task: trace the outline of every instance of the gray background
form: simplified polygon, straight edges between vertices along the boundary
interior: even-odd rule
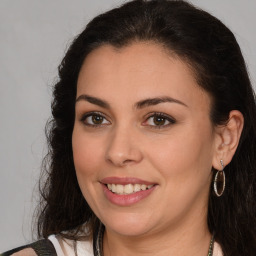
[[[31,241],[32,237],[31,226],[33,218],[33,213],[37,200],[37,183],[42,159],[47,150],[44,133],[44,126],[50,114],[51,86],[57,78],[57,67],[73,37],[79,32],[92,17],[123,2],[119,0],[71,0],[0,0],[0,168],[1,172],[0,181],[0,252]],[[219,18],[234,32],[240,44],[250,72],[253,85],[255,86],[256,76],[256,36],[255,29],[256,19],[255,15],[256,7],[256,0],[193,0],[191,2],[203,8]]]

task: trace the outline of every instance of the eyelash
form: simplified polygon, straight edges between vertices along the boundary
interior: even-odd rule
[[[148,114],[145,121],[141,124],[144,126],[147,126],[152,129],[159,129],[168,127],[171,125],[176,123],[176,120],[168,115],[165,114],[160,112],[154,112],[149,114]],[[95,128],[99,128],[109,124],[91,124],[87,122],[86,121],[87,118],[90,117],[92,118],[93,116],[102,118],[108,122],[110,125],[110,123],[106,117],[100,112],[89,112],[82,116],[82,117],[80,121],[84,123],[83,124],[89,127]],[[164,124],[167,120],[169,122],[168,124],[158,125],[148,125],[144,124],[151,118],[160,118],[164,120]]]
[[[176,120],[168,115],[165,114],[161,112],[154,112],[149,114],[148,114],[145,122],[143,122],[143,124],[149,120],[151,118],[161,118],[166,121],[164,121],[164,122],[168,121],[169,123],[168,124],[160,125],[148,125],[150,128],[155,129],[159,129],[168,127],[176,123]]]
[[[106,125],[107,124],[91,124],[87,122],[86,121],[87,118],[90,117],[100,117],[106,120],[110,123],[105,116],[106,115],[101,114],[103,113],[97,112],[88,112],[90,113],[85,113],[87,114],[83,115],[80,121],[83,122],[84,125],[95,128],[99,128]]]

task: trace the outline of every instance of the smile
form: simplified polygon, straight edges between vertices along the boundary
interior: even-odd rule
[[[153,185],[139,184],[129,184],[125,185],[119,184],[107,184],[107,186],[110,191],[119,195],[127,195],[142,191],[144,191],[153,187]]]
[[[107,200],[113,204],[120,206],[130,206],[137,203],[150,196],[154,190],[158,187],[158,183],[147,181],[132,177],[106,177],[100,181],[104,193]]]

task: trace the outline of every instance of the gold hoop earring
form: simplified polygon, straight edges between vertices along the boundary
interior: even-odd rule
[[[217,197],[223,196],[222,195],[225,189],[225,176],[223,160],[220,160],[221,166],[222,166],[222,170],[218,170],[216,174],[215,173],[214,184],[214,191]]]

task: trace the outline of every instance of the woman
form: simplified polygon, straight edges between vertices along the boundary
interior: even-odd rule
[[[67,255],[195,255],[199,256],[210,255],[255,255],[256,243],[255,217],[256,155],[256,108],[254,95],[241,52],[232,32],[216,18],[184,1],[148,1],[136,0],[125,4],[93,19],[70,47],[59,68],[59,82],[55,85],[52,112],[53,118],[49,125],[48,134],[50,149],[45,161],[47,177],[41,188],[42,198],[38,221],[38,235],[46,239],[34,244],[13,250],[4,255]]]

